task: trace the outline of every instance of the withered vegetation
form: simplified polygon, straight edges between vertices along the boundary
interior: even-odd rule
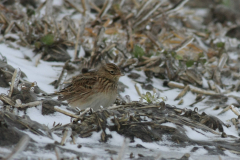
[[[51,98],[54,94],[46,93],[37,86],[37,82],[28,82],[26,74],[8,64],[3,52],[0,56],[0,87],[9,88],[9,92],[0,94],[1,105],[0,114],[0,146],[7,146],[19,143],[24,147],[11,154],[16,154],[25,148],[29,142],[28,150],[32,150],[30,146],[38,146],[35,142],[25,137],[20,140],[24,133],[19,131],[29,131],[37,135],[45,136],[53,139],[51,133],[54,133],[62,137],[62,141],[39,148],[54,151],[59,159],[60,150],[71,152],[79,156],[85,156],[81,153],[57,147],[66,143],[66,139],[71,138],[74,144],[77,137],[89,137],[95,132],[101,132],[100,142],[107,142],[112,136],[106,133],[106,129],[113,131],[130,139],[130,143],[139,138],[145,142],[172,141],[172,146],[181,147],[192,145],[203,146],[209,154],[218,155],[224,155],[226,150],[236,154],[240,154],[240,144],[238,138],[224,133],[224,127],[229,127],[232,123],[240,134],[240,117],[239,113],[240,97],[232,94],[240,90],[239,56],[230,56],[239,53],[239,12],[233,11],[225,6],[219,1],[209,1],[214,6],[208,9],[208,13],[200,16],[192,7],[199,3],[192,4],[186,0],[167,0],[163,1],[151,0],[117,0],[93,1],[83,0],[79,1],[63,0],[62,6],[54,6],[51,0],[43,2],[22,0],[18,2],[6,1],[0,5],[0,31],[2,35],[0,41],[13,48],[25,47],[31,49],[34,55],[38,57],[34,63],[37,67],[41,60],[48,61],[66,62],[61,67],[61,72],[58,78],[50,84],[57,89],[61,89],[63,83],[69,83],[65,75],[69,77],[79,74],[97,66],[103,61],[116,63],[127,76],[146,90],[153,91],[153,95],[149,92],[143,95],[135,85],[141,101],[131,101],[131,95],[117,99],[114,106],[106,109],[78,111],[72,109],[66,110],[61,109],[61,105],[67,104]],[[18,110],[26,111],[29,107],[33,107],[41,105],[43,115],[60,112],[73,118],[72,122],[63,126],[57,122],[52,129],[30,119],[27,114],[22,117],[18,116]],[[196,95],[195,102],[186,107],[196,107],[192,109],[182,109],[165,103],[166,98],[160,97],[159,93],[164,91],[154,87],[153,78],[165,80],[162,85],[171,89],[176,88],[183,90],[175,98],[179,105],[185,105],[184,96],[190,91]],[[205,135],[209,132],[217,136],[216,140],[206,142],[193,140],[188,137],[186,126],[201,134]],[[219,111],[219,116],[230,110],[234,113],[236,117],[229,117],[229,124],[203,111],[210,108]],[[199,102],[205,103],[207,107],[198,111],[197,106]],[[123,92],[127,86],[119,83],[119,92]],[[68,50],[74,50],[74,59],[69,55]],[[171,123],[176,127],[170,127],[162,123]],[[221,138],[231,137],[231,143]],[[142,77],[138,71],[143,71],[146,77]],[[229,99],[233,99],[235,103],[228,104]],[[26,54],[25,60],[32,61]],[[192,152],[196,151],[199,147],[193,147]],[[79,55],[82,48],[85,55]],[[115,152],[107,150],[110,154]],[[216,146],[211,148],[207,146]]]

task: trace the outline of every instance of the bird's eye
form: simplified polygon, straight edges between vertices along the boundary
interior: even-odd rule
[[[110,74],[114,74],[114,71],[110,71]]]

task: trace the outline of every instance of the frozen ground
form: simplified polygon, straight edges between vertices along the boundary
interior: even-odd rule
[[[49,84],[56,79],[62,70],[51,65],[62,65],[65,63],[47,62],[41,60],[39,65],[35,68],[35,62],[37,58],[33,52],[29,49],[18,47],[18,49],[9,48],[6,44],[0,44],[1,53],[7,58],[8,64],[16,68],[20,68],[27,76],[27,80],[31,82],[36,81],[39,87],[46,92],[51,93],[55,91],[53,87]],[[238,156],[227,151],[223,152],[228,156],[213,156],[207,155],[208,152],[202,147],[192,154],[190,151],[194,146],[189,146],[185,148],[173,147],[168,146],[173,142],[164,141],[160,142],[148,143],[142,142],[139,138],[133,143],[127,143],[129,147],[127,148],[124,159],[128,159],[132,151],[136,159],[139,153],[140,155],[158,157],[159,155],[165,158],[180,158],[186,153],[190,153],[190,157],[193,159],[221,159],[239,159]],[[106,149],[110,149],[119,152],[124,140],[122,136],[117,134],[116,132],[111,132],[112,137],[107,143],[99,143],[100,133],[95,133],[89,138],[77,138],[77,144],[71,144],[69,141],[63,148],[69,149],[89,155],[96,156],[101,159],[110,159],[110,157],[107,153]],[[43,116],[41,113],[41,106],[36,106],[38,107],[29,108],[26,113],[31,119],[40,123],[44,124],[50,128],[52,128],[54,122],[59,123],[66,124],[70,122],[70,117],[57,112],[52,115],[47,115]],[[185,102],[184,105],[177,105],[178,101],[173,100],[180,91],[179,89],[169,89],[162,86],[162,80],[154,79],[154,87],[164,91],[160,95],[165,96],[169,99],[165,102],[167,103],[182,108],[188,107],[188,105],[194,102],[195,96],[189,91],[184,98]],[[221,139],[221,137],[210,133],[206,133],[200,130],[197,132],[186,126],[185,128],[187,131],[189,138],[197,140],[206,141]],[[135,82],[125,76],[119,80],[129,87],[124,93],[121,93],[121,96],[130,95],[131,99],[138,101],[139,97],[134,87]],[[61,142],[61,137],[54,134],[52,139],[35,135],[26,131],[25,133],[27,134],[41,146],[57,141]],[[49,152],[47,153],[40,150],[38,153],[32,153],[29,151],[23,151],[22,156],[37,159],[37,157],[41,157],[44,159],[56,159],[55,152]],[[230,110],[218,117],[225,122],[231,118],[236,117]],[[230,135],[238,136],[236,129],[233,126],[229,128],[224,127],[225,132]],[[204,112],[215,116],[220,112],[219,110],[215,111],[211,109],[208,109]],[[67,153],[62,153],[62,155],[70,158],[77,157],[72,153]],[[196,105],[200,110],[207,107],[203,102]],[[11,151],[5,148],[1,148],[1,152],[7,153]],[[135,148],[136,144],[140,144],[147,148]],[[31,61],[25,60],[24,55],[30,56]],[[7,93],[7,89],[1,88],[1,93]],[[169,126],[174,127],[173,123],[165,123]],[[145,78],[144,74],[140,72],[142,80]],[[19,116],[25,115],[21,110]],[[227,138],[226,141],[231,141],[231,138]],[[141,90],[142,94],[146,92],[145,90]],[[231,99],[227,103],[232,104]],[[118,155],[111,155],[116,158]],[[76,147],[81,144],[81,148]],[[69,53],[73,53],[70,49]],[[107,132],[110,132],[108,129]]]
[[[161,157],[168,158],[181,158],[186,153],[190,153],[190,159],[197,160],[214,159],[231,160],[240,159],[239,156],[228,151],[224,151],[226,156],[208,155],[208,151],[201,146],[172,147],[172,142],[165,140],[158,142],[149,143],[143,142],[139,139],[135,139],[134,143],[123,142],[125,141],[124,137],[116,133],[106,130],[107,134],[111,134],[112,138],[105,143],[99,142],[101,133],[94,133],[90,138],[77,138],[77,144],[74,144],[68,141],[65,146],[59,146],[59,148],[69,149],[70,151],[61,153],[63,157],[75,159],[77,156],[76,152],[81,153],[84,159],[93,159],[93,157],[97,157],[97,159],[120,159],[121,151],[125,154],[122,159],[130,159],[129,157],[130,153],[133,153],[134,157],[140,159],[141,154],[145,156],[141,159],[161,159]],[[26,80],[32,82],[36,81],[38,86],[44,91],[48,93],[52,93],[56,91],[50,83],[57,79],[61,72],[62,67],[55,67],[58,66],[63,66],[64,62],[48,62],[41,60],[37,67],[35,65],[39,55],[35,55],[31,49],[26,48],[19,46],[15,43],[11,43],[11,46],[2,42],[0,45],[0,51],[7,59],[8,64],[16,68],[20,68],[27,76]],[[52,128],[54,123],[68,124],[71,120],[69,116],[56,112],[51,115],[41,115],[42,106],[38,106],[27,109],[26,113],[19,111],[17,115],[21,116],[27,114],[31,119],[45,125],[50,129]],[[174,98],[182,91],[179,89],[170,89],[166,87],[163,87],[163,80],[153,78],[153,87],[163,91],[160,93],[162,97],[167,97],[166,104],[174,105],[179,108],[187,108],[194,109],[188,106],[195,102],[196,95],[190,92],[187,93],[184,97],[184,105],[178,105],[178,101],[174,101]],[[189,127],[185,126],[188,137],[191,139],[202,141],[212,141],[221,139],[226,141],[231,142],[232,138],[227,138],[223,139],[220,135],[216,135],[199,130],[194,130]],[[207,105],[203,101],[194,106],[198,107],[200,114],[203,110],[208,114],[216,116],[225,123],[229,123],[230,118],[237,118],[237,116],[230,110],[220,115],[218,115],[223,109],[213,110],[212,107]],[[37,152],[23,151],[19,156],[28,159],[57,159],[54,151],[48,151],[39,149]],[[131,101],[138,101],[140,97],[138,95],[134,86],[136,82],[126,76],[120,78],[120,82],[124,83],[129,88],[126,88],[124,93],[121,93],[121,96],[130,95]],[[52,135],[53,139],[36,135],[28,131],[24,131],[31,138],[38,143],[39,147],[43,147],[48,144],[52,144],[56,141],[61,142],[61,136],[54,134]],[[232,135],[239,138],[239,136],[233,124],[230,128],[223,127],[227,135]],[[6,157],[13,149],[0,147],[0,155]],[[138,80],[143,82],[146,78],[143,72],[132,71],[142,75]],[[229,98],[226,104],[231,104],[237,102],[233,98]],[[61,5],[62,1],[58,0],[54,0],[52,5]],[[234,59],[238,57],[237,53],[231,53],[230,58]],[[0,93],[4,93],[6,94],[9,89],[0,88]],[[73,60],[74,50],[67,50]],[[60,19],[69,13],[64,12],[56,19]],[[165,123],[166,126],[176,127],[173,123]],[[195,153],[190,151],[195,147],[200,147]],[[136,144],[140,144],[146,148],[137,148]],[[141,92],[146,94],[146,90],[142,89],[138,83]],[[124,145],[127,145],[125,153],[121,148]],[[109,154],[107,150],[112,150],[117,153]],[[234,92],[228,94],[237,95],[240,93]],[[71,18],[75,18],[81,14],[77,14]],[[25,59],[24,56],[28,56],[30,60]],[[45,8],[41,12],[45,13]],[[206,87],[206,82],[202,84]],[[79,149],[79,144],[83,146]],[[84,54],[82,51],[79,56]],[[61,106],[60,108],[65,108],[65,106]],[[235,109],[239,112],[238,108]]]

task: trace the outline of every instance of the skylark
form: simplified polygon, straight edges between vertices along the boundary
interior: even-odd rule
[[[82,109],[86,109],[86,108],[90,107],[94,109],[98,109],[100,106],[107,107],[113,104],[116,99],[117,95],[117,91],[119,78],[124,75],[120,71],[119,67],[112,63],[108,63],[101,66],[96,70],[94,71],[84,71],[83,74],[75,77],[73,79],[69,86],[68,86],[59,92],[61,96],[58,97],[59,100],[67,100],[71,107],[78,107]]]

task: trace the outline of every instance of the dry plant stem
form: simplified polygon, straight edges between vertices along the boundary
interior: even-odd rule
[[[85,0],[81,0],[81,1],[83,8],[83,13],[84,17],[86,13],[87,8],[86,10],[86,4]]]
[[[240,152],[231,150],[221,147],[222,150],[226,150],[231,152],[235,154],[240,154]]]
[[[240,115],[235,109],[235,107],[231,105],[229,105],[229,106],[222,110],[218,115],[220,115],[228,111],[228,110],[232,110],[232,112],[238,116]]]
[[[44,52],[43,51],[37,59],[35,65],[36,68],[40,62],[40,61],[43,56]]]
[[[123,19],[126,21],[134,16],[134,13],[130,13]]]
[[[105,52],[107,52],[116,46],[115,42],[114,44],[112,44],[108,46],[104,49],[101,51],[101,55],[102,54]]]
[[[166,118],[167,121],[170,122],[177,124],[178,124],[182,125],[183,124],[179,122],[183,122],[185,126],[186,125],[192,127],[196,124],[194,124],[194,121],[190,120],[192,121],[187,120],[185,117],[181,117],[177,115],[169,115],[169,118]],[[221,135],[221,133],[217,132],[210,128],[200,123],[198,125],[199,130],[200,129],[205,130],[217,135]],[[172,122],[171,117],[178,117],[178,121],[173,121]]]
[[[36,13],[39,13],[42,8],[46,5],[47,0],[42,3],[41,4],[36,10]]]
[[[16,105],[15,104],[15,102],[10,98],[6,95],[5,94],[1,94],[0,96],[0,100],[12,106]]]
[[[135,109],[140,109],[153,108],[160,108],[162,106],[156,105],[150,105],[148,106],[144,107],[146,106],[142,107],[138,107]]]
[[[189,85],[187,85],[179,94],[174,100],[175,100],[175,101],[180,99],[181,98],[186,95],[186,94],[190,89]]]
[[[0,70],[3,72],[8,73],[12,75],[13,75],[13,73],[7,70],[1,69]],[[21,81],[22,81],[22,80],[21,79]]]
[[[159,152],[156,157],[155,156],[154,160],[161,160],[161,154]]]
[[[124,139],[124,141],[122,145],[121,149],[118,154],[118,156],[116,160],[122,160],[124,157],[126,151],[128,147],[129,140],[128,139]]]
[[[31,46],[24,37],[22,32],[21,34],[20,32],[19,36],[22,42],[24,42],[27,46]]]
[[[234,91],[237,91],[240,85],[240,81],[239,79],[234,89]]]
[[[36,102],[31,102],[24,104],[17,104],[17,103],[13,106],[17,108],[21,108],[32,107],[37,106],[42,104],[42,101],[34,101]]]
[[[22,32],[24,32],[24,30],[16,21],[15,24],[16,28]]]
[[[204,100],[206,97],[204,97],[199,100],[189,105],[190,106],[192,107],[196,104]]]
[[[58,79],[54,87],[56,90],[58,88],[61,81],[63,77],[65,70],[65,69],[67,66],[69,62],[69,59],[65,64]]]
[[[15,70],[12,77],[10,90],[8,96],[11,97],[13,92],[13,89],[16,88],[19,82],[20,77],[21,73],[21,70],[19,69],[15,69]]]
[[[58,107],[56,107],[55,105],[54,110],[63,114],[71,117],[76,118],[78,119],[79,117],[79,115],[76,115],[74,114],[63,110]]]
[[[126,105],[120,105],[116,106],[112,106],[107,108],[109,109],[112,110],[110,109],[115,109],[123,107],[126,107]]]
[[[193,42],[192,41],[195,39],[193,38],[195,37],[191,36],[190,37],[186,39],[180,44],[173,48],[173,51],[177,52],[184,48],[189,44]]]
[[[92,7],[94,9],[99,13],[101,12],[101,10],[98,6],[94,5],[96,4],[91,1],[89,1],[89,3]]]
[[[86,108],[80,115],[78,118],[81,118],[83,115],[91,110],[91,108]]]
[[[219,71],[222,71],[223,68],[226,63],[228,58],[227,54],[222,54],[222,55],[219,61],[218,65]]]
[[[80,46],[79,48],[79,42],[80,32],[80,28],[78,28],[77,36],[75,46],[74,56],[74,60],[76,60],[78,58],[79,50]],[[85,0],[83,0],[83,1],[84,1]]]
[[[130,49],[133,49],[133,40],[132,27],[129,27],[133,25],[129,22],[128,23],[127,30],[128,39],[126,43],[126,45],[127,47],[129,43],[130,47]]]
[[[142,95],[140,91],[138,85],[137,87],[137,83],[136,82],[134,86],[139,96],[142,97]]]
[[[216,87],[216,85],[214,81],[210,80],[209,79],[208,84],[209,88],[214,91],[216,91],[216,93],[220,93],[220,89],[219,91],[218,87]]]
[[[14,26],[14,22],[13,21],[11,22],[10,23],[6,29],[4,33],[5,34],[6,34],[12,30]]]
[[[111,6],[112,2],[112,0],[105,0],[105,2],[100,12],[97,17],[99,18],[103,18],[102,17],[108,10]]]
[[[174,6],[172,7],[174,8],[172,8],[165,13],[165,14],[169,14],[177,11],[185,5],[189,0],[183,0],[181,1]]]
[[[182,98],[178,103],[178,105],[182,105],[184,102],[184,100]]]
[[[48,23],[47,25],[46,21],[42,21],[45,22],[44,25],[44,35],[47,35],[48,33]]]
[[[126,0],[121,0],[120,5],[120,9],[122,7],[125,1]]]
[[[0,14],[2,21],[3,19],[4,24],[9,24],[8,20],[7,19],[3,13],[1,11]]]
[[[159,43],[159,41],[157,39],[151,32],[147,31],[146,34],[147,36],[159,50],[160,50],[164,49],[163,45]]]
[[[185,85],[184,84],[172,81],[169,81],[167,85],[171,88],[175,88],[184,89],[185,87]]]
[[[202,89],[192,86],[190,86],[190,88],[191,92],[199,94],[210,95],[220,95],[222,94],[218,93],[215,92]]]
[[[80,13],[83,14],[83,10],[82,12],[78,7],[68,0],[65,0],[66,4],[67,3],[73,8]]]
[[[138,24],[142,24],[141,23],[149,18],[153,12],[155,12],[162,4],[162,2],[160,2],[156,5],[155,6],[152,10],[151,9],[149,13],[145,15],[142,19],[138,20],[133,26],[133,28],[135,28],[140,25]]]
[[[115,48],[121,52],[125,59],[126,58],[128,58],[126,49],[121,48],[119,45],[115,45],[117,46]],[[122,60],[125,61],[124,59]]]
[[[62,160],[63,159],[60,151],[58,147],[55,147],[55,151],[54,149],[56,156],[57,160]]]
[[[27,146],[30,140],[29,136],[28,135],[24,135],[17,144],[13,150],[5,159],[6,160],[11,160],[15,158],[16,158],[16,156],[24,150]]]
[[[185,5],[186,2],[187,4],[188,0],[183,0],[181,1],[171,8],[163,11],[157,14],[156,14],[151,18],[154,18],[156,20],[160,18],[162,16],[164,15],[162,14],[166,15],[170,14],[176,11]]]
[[[93,54],[97,52],[96,51],[98,50],[98,42],[100,42],[104,34],[105,30],[105,29],[103,26],[99,31],[97,36],[94,42]]]
[[[137,8],[141,7],[140,6],[140,5],[137,0],[132,0],[132,1]]]
[[[144,11],[149,4],[151,4],[152,0],[147,0],[146,2],[145,0],[145,4],[144,2],[141,7],[140,8],[140,9],[137,14],[135,18],[138,18],[140,14]]]
[[[76,38],[77,36],[78,38],[78,35],[71,24],[69,24],[69,27],[72,32]]]
[[[70,137],[72,133],[72,129],[70,127],[66,127],[64,130],[63,136],[61,140],[60,144],[63,145],[65,144],[68,138],[70,138]]]

